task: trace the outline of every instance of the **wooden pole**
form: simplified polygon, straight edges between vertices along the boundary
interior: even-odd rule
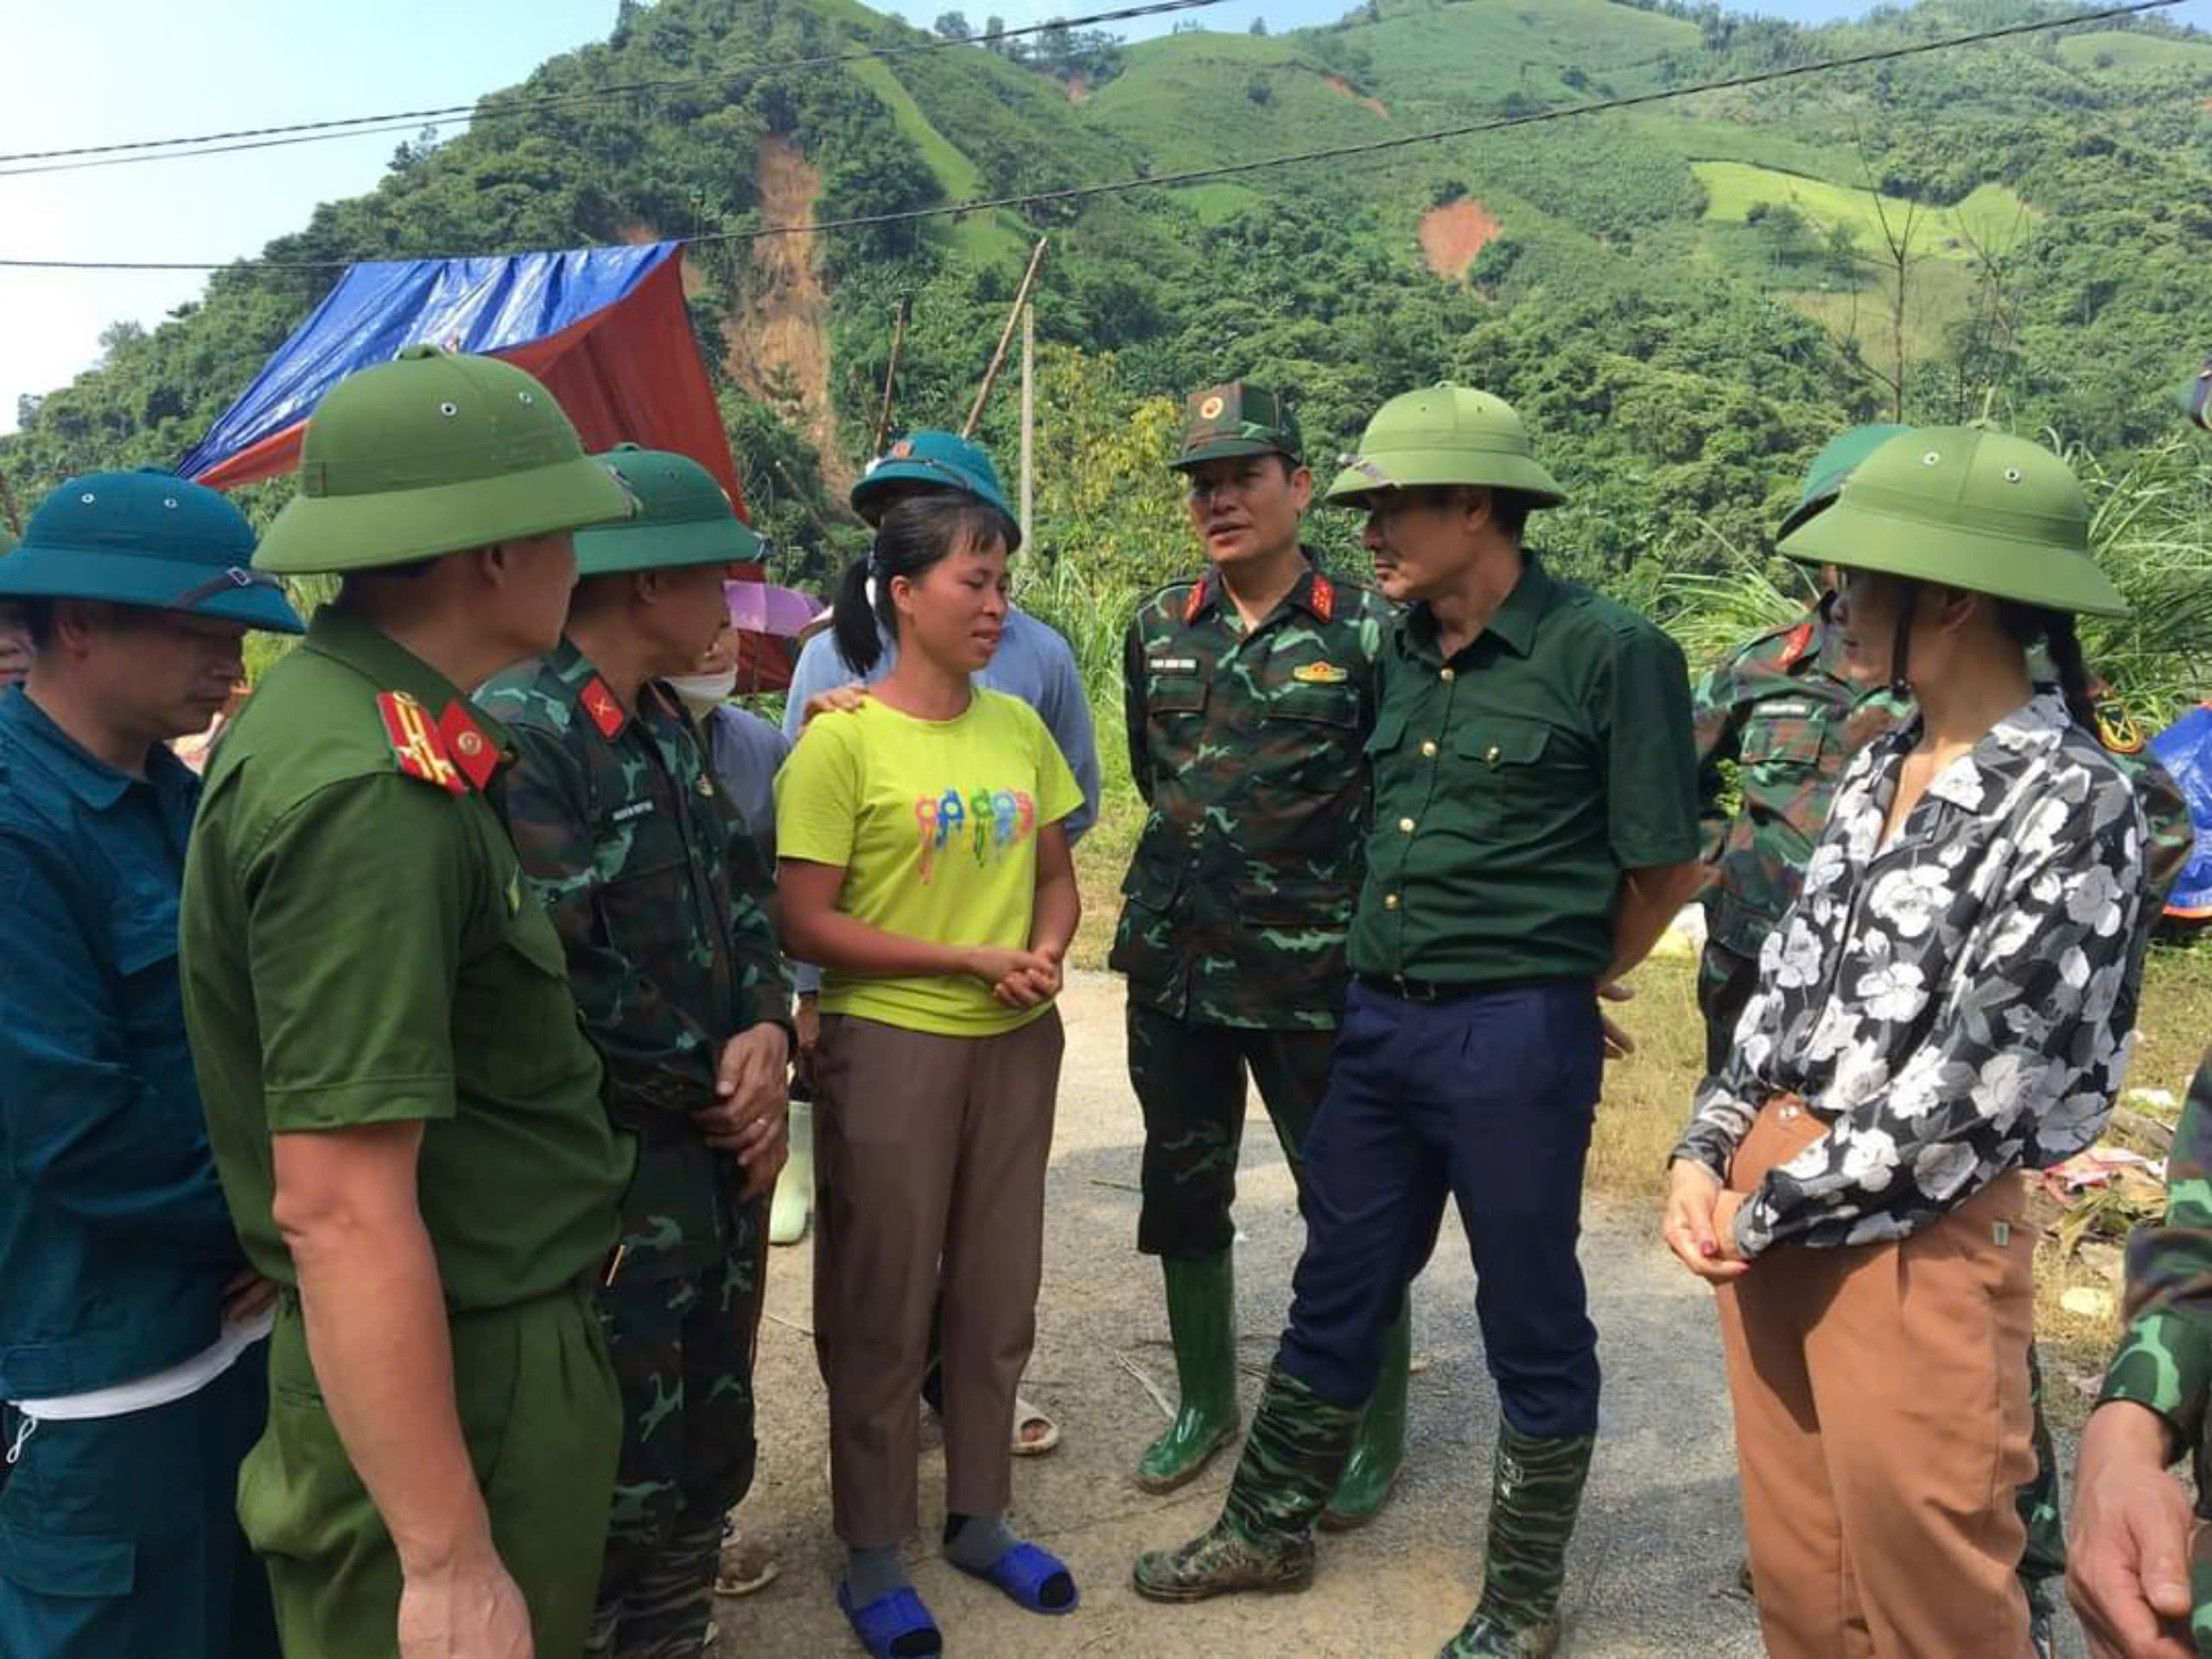
[[[776,473],[783,480],[810,519],[824,537],[833,537],[836,532],[816,509],[780,459],[776,459],[772,463]]]
[[[908,324],[912,301],[912,295],[901,295],[899,299],[880,410],[869,454],[871,458],[882,454],[892,418],[895,398],[896,379],[901,359],[904,336]]]
[[[974,404],[959,435],[972,439],[1008,349],[1015,328],[1022,315],[1049,239],[1041,236],[1034,247]]]
[[[1019,523],[1025,546],[1030,543],[1033,502],[1033,468],[1034,441],[1034,410],[1033,379],[1034,336],[1033,305],[1025,304],[1023,310],[1023,346],[1021,380]]]

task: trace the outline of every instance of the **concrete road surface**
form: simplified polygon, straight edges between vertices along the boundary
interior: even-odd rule
[[[1141,1126],[1124,1071],[1122,987],[1111,976],[1076,975],[1061,1005],[1069,1038],[1051,1173],[1038,1341],[1024,1394],[1057,1415],[1065,1437],[1055,1453],[1016,1463],[1016,1524],[1067,1559],[1083,1592],[1080,1610],[1061,1619],[1029,1615],[938,1559],[944,1480],[938,1440],[924,1417],[923,1529],[907,1559],[954,1656],[1283,1656],[1425,1659],[1456,1630],[1478,1593],[1480,1540],[1497,1410],[1473,1318],[1471,1273],[1455,1217],[1414,1293],[1415,1340],[1408,1478],[1395,1503],[1363,1533],[1323,1538],[1314,1584],[1300,1595],[1233,1597],[1181,1608],[1146,1604],[1128,1585],[1134,1555],[1192,1535],[1217,1514],[1235,1455],[1228,1452],[1193,1485],[1164,1499],[1137,1491],[1128,1471],[1165,1419],[1133,1366],[1173,1400],[1175,1383],[1156,1267],[1134,1251]],[[1605,1421],[1591,1486],[1571,1559],[1564,1653],[1734,1659],[1762,1652],[1750,1603],[1734,1586],[1742,1547],[1729,1421],[1710,1298],[1656,1247],[1651,1205],[1592,1200],[1582,1245],[1605,1370]],[[825,1468],[825,1400],[811,1349],[811,1237],[773,1252],[760,1359],[761,1465],[740,1520],[779,1555],[783,1574],[759,1594],[718,1602],[719,1655],[829,1656],[859,1652],[831,1599],[842,1557],[830,1530]],[[1255,1101],[1245,1139],[1236,1257],[1247,1417],[1278,1333],[1302,1231],[1287,1168]]]

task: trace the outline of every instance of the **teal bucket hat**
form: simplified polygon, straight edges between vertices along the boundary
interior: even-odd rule
[[[744,563],[761,557],[761,539],[738,518],[729,498],[703,466],[686,455],[624,444],[593,458],[607,466],[636,500],[639,512],[632,519],[579,531],[574,543],[579,575],[585,577],[659,569]]]
[[[27,522],[20,545],[0,556],[0,599],[92,600],[200,615],[275,632],[301,633],[305,626],[275,578],[254,570],[255,536],[246,519],[226,496],[158,469],[91,474],[70,480],[47,495]]]
[[[880,523],[890,487],[903,481],[972,495],[1002,512],[1011,526],[1008,553],[1019,550],[1018,518],[1006,498],[994,464],[982,447],[952,432],[922,429],[907,434],[874,461],[851,489],[849,501],[853,511],[872,527]]]

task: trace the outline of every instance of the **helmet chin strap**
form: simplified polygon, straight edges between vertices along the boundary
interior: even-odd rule
[[[1913,695],[1909,676],[1909,654],[1913,620],[1921,583],[1910,580],[1901,583],[1897,595],[1897,607],[1890,663],[1889,690],[1892,696],[1905,700]]]

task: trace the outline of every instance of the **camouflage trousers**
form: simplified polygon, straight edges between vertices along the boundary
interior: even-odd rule
[[[1729,1053],[1736,1026],[1758,983],[1757,959],[1710,943],[1700,954],[1696,988],[1697,1002],[1706,1027],[1706,1065],[1708,1075],[1720,1070]]]
[[[2063,1576],[2065,1567],[2065,1539],[2058,1484],[2057,1459],[2044,1411],[2042,1379],[2034,1346],[2030,1344],[2029,1363],[2036,1469],[2032,1478],[2016,1492],[2017,1507],[2028,1534],[2018,1574],[2032,1591],[2040,1580]],[[1710,944],[1700,956],[1697,984],[1698,1004],[1706,1022],[1707,1072],[1719,1071],[1730,1052],[1736,1025],[1758,981],[1757,961]]]
[[[736,1213],[730,1255],[697,1274],[620,1282],[600,1293],[599,1308],[623,1399],[624,1437],[588,1659],[696,1659],[704,1640],[725,1518],[752,1484],[756,1452],[752,1370],[766,1231],[764,1206],[757,1201]]]
[[[1229,1248],[1235,1234],[1230,1217],[1245,1116],[1248,1075],[1256,1084],[1294,1176],[1303,1182],[1300,1152],[1326,1089],[1335,1033],[1332,1030],[1270,1030],[1189,1022],[1132,1001],[1128,1007],[1128,1068],[1145,1124],[1138,1247],[1142,1253],[1188,1261],[1213,1255]]]

